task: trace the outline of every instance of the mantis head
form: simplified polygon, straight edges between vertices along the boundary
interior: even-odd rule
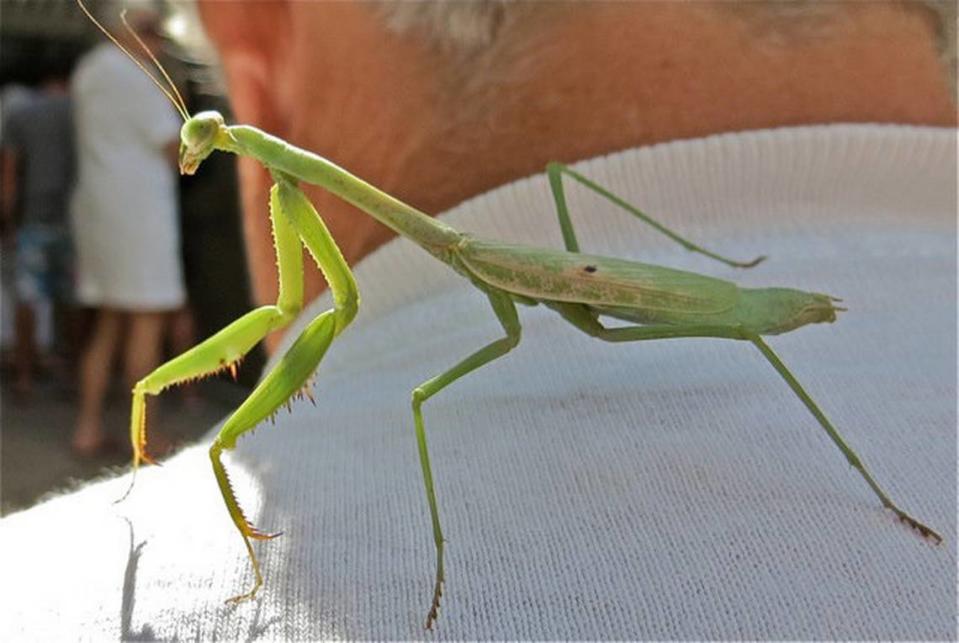
[[[166,84],[162,83],[156,76],[90,13],[82,0],[75,0],[85,15],[159,88],[184,120],[184,124],[181,129],[181,143],[179,153],[179,167],[181,174],[192,175],[201,163],[215,148],[215,143],[221,131],[225,132],[226,128],[223,117],[216,111],[206,111],[190,117],[186,104],[169,75],[137,32],[127,21],[124,10],[120,16],[121,20],[129,35],[140,47],[156,67]]]
[[[215,111],[203,111],[186,120],[181,129],[181,141],[179,153],[179,167],[181,174],[192,175],[201,163],[216,147],[216,142],[226,131],[225,121],[220,113]]]

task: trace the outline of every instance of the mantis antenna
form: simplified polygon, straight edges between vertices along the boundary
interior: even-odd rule
[[[185,102],[174,83],[163,66],[157,59],[150,49],[142,40],[136,31],[131,27],[126,18],[126,9],[121,12],[121,20],[127,30],[149,57],[161,74],[171,89],[178,102],[173,102],[184,119],[184,121],[189,120],[189,114]],[[171,96],[167,94],[168,98]]]
[[[77,4],[84,13],[108,38],[112,42],[146,74],[168,99],[185,121],[189,120],[189,115],[184,101],[178,90],[161,64],[135,31],[131,27],[126,19],[126,10],[121,11],[121,19],[125,27],[159,70],[173,92],[166,87],[125,47],[94,17],[81,0],[76,0]]]

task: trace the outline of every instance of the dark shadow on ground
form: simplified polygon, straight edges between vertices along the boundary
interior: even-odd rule
[[[146,540],[134,545],[135,540],[133,526],[129,519],[124,518],[128,526],[130,541],[127,565],[124,572],[120,617],[121,629],[121,641],[153,641],[157,639],[152,627],[148,624],[144,624],[138,631],[134,632],[131,627],[133,612],[135,605],[136,577],[141,551],[146,544]]]

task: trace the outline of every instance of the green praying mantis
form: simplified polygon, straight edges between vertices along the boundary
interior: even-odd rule
[[[749,268],[765,258],[740,263],[694,244],[568,166],[551,162],[546,170],[566,250],[540,248],[481,239],[456,230],[385,193],[320,156],[250,126],[226,124],[220,113],[209,111],[190,116],[184,101],[162,68],[144,47],[167,81],[169,89],[141,66],[183,116],[179,162],[180,173],[193,174],[210,154],[217,150],[256,159],[274,178],[269,203],[279,279],[277,303],[252,310],[206,340],[147,375],[134,386],[130,429],[134,475],[141,462],[153,462],[147,453],[146,400],[173,385],[230,369],[268,333],[287,326],[304,307],[302,245],[313,257],[329,284],[334,306],[311,320],[282,358],[224,424],[208,451],[213,471],[228,512],[246,546],[255,579],[251,590],[228,600],[234,603],[253,598],[264,582],[251,540],[269,540],[279,535],[258,530],[244,515],[221,459],[222,451],[234,449],[238,439],[299,394],[310,395],[309,380],[337,336],[347,328],[358,312],[359,296],[354,277],[323,221],[298,185],[303,182],[324,188],[411,241],[454,270],[485,294],[505,336],[479,349],[412,390],[412,415],[436,553],[435,582],[425,625],[430,630],[438,616],[444,581],[444,543],[422,413],[423,404],[455,381],[508,353],[520,343],[521,327],[515,304],[544,305],[557,313],[575,329],[608,343],[678,338],[714,338],[743,341],[756,347],[801,401],[886,508],[925,537],[941,543],[940,535],[899,508],[887,495],[803,387],[761,336],[788,332],[808,324],[833,322],[841,309],[829,295],[784,288],[741,288],[729,281],[665,267],[581,253],[565,199],[564,176],[594,191],[687,249],[734,267]],[[607,327],[601,317],[623,320],[631,325]]]

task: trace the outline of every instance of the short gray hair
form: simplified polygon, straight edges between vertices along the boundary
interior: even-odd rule
[[[471,49],[491,44],[495,38],[507,10],[516,8],[520,3],[507,0],[437,1],[421,1],[399,2],[386,0],[379,4],[378,9],[390,30],[403,34],[417,30],[430,43],[444,49]]]
[[[386,24],[393,32],[404,34],[416,31],[430,44],[446,52],[465,53],[484,48],[495,41],[502,25],[520,11],[552,4],[518,0],[430,0],[398,1],[386,0],[378,4],[378,10]],[[956,0],[914,0],[901,3],[904,8],[927,11],[935,23],[938,41],[937,45],[943,65],[955,92],[956,82],[956,51],[957,11]],[[725,6],[734,11],[759,15],[770,21],[808,19],[813,23],[840,5],[812,0],[793,0],[789,2],[767,0],[759,3],[731,3]]]

